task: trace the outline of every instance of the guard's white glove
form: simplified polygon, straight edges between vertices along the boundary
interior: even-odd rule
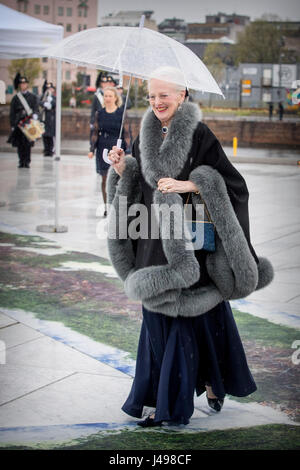
[[[50,110],[52,106],[51,105],[47,100],[45,103],[44,101],[44,107],[48,109],[49,110]]]
[[[38,115],[34,113],[32,116],[33,119],[36,120],[38,119]]]

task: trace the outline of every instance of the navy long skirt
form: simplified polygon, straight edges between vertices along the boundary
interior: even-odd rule
[[[194,396],[195,390],[198,396],[205,391],[205,384],[210,384],[215,395],[220,398],[224,398],[226,394],[237,396],[246,396],[254,392],[257,388],[248,366],[244,350],[232,312],[229,301],[223,301],[207,313],[193,318],[187,318],[181,317],[173,318],[162,314],[149,311],[143,306],[143,320],[138,347],[135,376],[129,396],[122,407],[123,411],[132,416],[138,418],[142,417],[144,406],[156,408],[155,421],[169,421],[181,424],[187,424],[194,411]]]

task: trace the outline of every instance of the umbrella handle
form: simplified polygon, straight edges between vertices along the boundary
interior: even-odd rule
[[[114,163],[109,159],[108,154],[108,149],[104,149],[103,152],[102,156],[104,161],[109,164],[111,165]],[[117,146],[120,150],[122,146],[122,139],[118,139],[117,142]]]

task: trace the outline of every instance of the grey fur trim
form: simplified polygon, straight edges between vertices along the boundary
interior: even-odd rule
[[[131,156],[125,155],[125,168],[121,178],[111,165],[109,169],[107,179],[106,188],[108,203],[112,204],[113,201],[116,194],[121,195],[127,196],[129,204],[132,204],[140,201],[141,197],[141,188],[139,179],[140,175],[139,167],[136,159]]]
[[[217,232],[215,235],[216,251],[213,253],[208,253],[206,259],[206,266],[208,274],[223,296],[224,300],[230,299],[234,291],[235,281],[234,274],[228,262],[227,256],[221,241]]]
[[[258,283],[256,287],[256,290],[258,290],[265,287],[269,284],[271,283],[274,278],[274,270],[272,265],[268,259],[263,257],[259,257],[258,270],[259,275],[259,279]]]
[[[207,312],[221,302],[223,298],[221,294],[213,284],[210,284],[193,290],[185,289],[181,291],[174,291],[169,291],[162,294],[143,301],[143,303],[147,309],[154,312],[161,313],[174,317],[180,316],[187,317],[195,317]]]
[[[161,124],[150,108],[146,111],[141,123],[140,140],[139,146],[141,155],[141,170],[145,179],[149,185],[156,189],[158,180],[164,177],[176,178],[180,173],[186,161],[187,156],[192,144],[193,136],[195,130],[202,116],[199,106],[193,103],[182,103],[182,108],[178,110],[172,120],[167,136],[163,140],[161,129]]]
[[[121,178],[119,176],[112,167],[108,170],[107,187],[108,201],[111,205],[108,216],[108,251],[111,262],[120,278],[125,281],[129,273],[135,268],[135,258],[132,245],[132,242],[130,238],[121,239],[118,237],[120,225],[127,230],[127,220],[128,206],[140,201],[142,194],[139,179],[139,170],[137,161],[132,157],[126,155],[125,160],[126,166]]]

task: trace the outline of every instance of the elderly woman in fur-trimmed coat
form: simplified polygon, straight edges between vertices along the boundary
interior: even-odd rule
[[[154,408],[153,412],[137,424],[144,426],[157,426],[165,422],[188,424],[194,410],[194,392],[199,395],[206,391],[207,403],[216,413],[222,409],[225,395],[247,396],[257,389],[248,366],[245,354],[232,312],[229,300],[245,297],[255,290],[266,286],[273,280],[272,264],[266,258],[258,258],[250,242],[248,206],[248,192],[245,180],[228,159],[216,137],[201,120],[201,112],[197,105],[186,101],[186,90],[175,82],[178,71],[162,67],[161,73],[149,81],[149,108],[142,119],[140,133],[133,145],[132,156],[125,156],[124,152],[114,147],[108,155],[113,163],[108,173],[107,190],[110,207],[108,244],[111,261],[123,283],[128,298],[141,300],[143,317],[138,348],[135,376],[131,391],[121,410],[134,417],[144,417],[144,407]],[[170,222],[170,237],[167,236],[167,224],[159,215],[157,207],[177,205],[183,215],[185,201],[190,193],[194,205],[204,200],[215,228],[215,252],[189,250],[185,235],[179,240],[175,235],[176,219]],[[148,225],[147,237],[141,230],[138,238],[128,235],[124,237],[124,223],[126,231],[133,222]],[[147,208],[147,218],[142,220],[133,210],[137,202]],[[151,238],[153,224],[157,225],[159,236]],[[150,217],[152,205],[156,208]]]

